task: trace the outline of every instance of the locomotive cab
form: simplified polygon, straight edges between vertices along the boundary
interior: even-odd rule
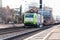
[[[24,23],[25,27],[28,26],[33,26],[36,27],[34,26],[38,27],[42,27],[43,23],[43,16],[39,14],[35,13],[25,13],[24,16]]]

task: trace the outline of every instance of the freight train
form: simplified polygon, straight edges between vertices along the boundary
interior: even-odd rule
[[[33,8],[24,14],[24,25],[28,25],[28,23],[31,27],[31,23],[33,25],[37,25],[35,24],[40,25],[38,24],[43,25],[49,25],[54,24],[54,22],[52,14],[52,9],[47,7],[46,8],[40,9],[39,9],[36,11],[33,10]],[[39,15],[40,15],[40,16],[39,17]],[[37,17],[34,17],[35,16]],[[39,21],[36,21],[37,20]],[[39,26],[38,25],[38,27],[39,27]]]
[[[24,25],[28,25],[28,24],[31,25],[32,24],[32,25],[34,24],[36,25],[36,24],[40,26],[40,25],[51,25],[51,24],[54,24],[54,19],[53,19],[53,15],[52,15],[52,8],[49,8],[49,7],[42,7],[42,0],[40,0],[40,7],[38,8],[34,6],[32,6],[32,8],[28,10],[27,12],[25,12],[25,14],[24,14]],[[28,16],[29,18],[27,19],[27,17],[26,16]],[[32,16],[32,13],[33,13],[33,16]],[[32,17],[29,17],[29,16],[32,16]],[[38,22],[36,20],[39,20]],[[40,16],[38,17],[39,14]],[[29,24],[30,22],[31,24]],[[41,26],[42,28],[43,26]],[[32,23],[34,23],[32,24]],[[27,13],[28,13],[28,14]]]

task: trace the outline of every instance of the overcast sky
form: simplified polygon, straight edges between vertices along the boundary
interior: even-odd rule
[[[19,8],[22,3],[23,5],[23,9],[25,10],[27,8],[28,4],[32,3],[33,1],[35,4],[35,1],[38,5],[39,1],[40,0],[3,0],[3,7],[6,7],[7,5],[11,7],[9,8]],[[60,0],[43,0],[43,5],[44,3],[46,7],[47,6],[53,8],[53,15],[56,16],[58,16],[56,15],[60,16],[60,7],[59,3],[60,5]]]

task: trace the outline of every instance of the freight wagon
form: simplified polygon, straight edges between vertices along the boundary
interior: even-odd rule
[[[39,13],[42,15],[43,15],[44,19],[44,23],[42,24],[47,25],[54,24],[54,22],[52,12],[52,8],[44,7],[46,8],[39,9],[38,12]]]

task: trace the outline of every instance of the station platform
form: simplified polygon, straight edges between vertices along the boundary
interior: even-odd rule
[[[60,27],[59,27],[55,29],[46,39],[47,40],[60,40]]]
[[[25,25],[23,24],[0,24],[0,29],[10,28],[15,27],[21,27]]]
[[[41,32],[31,36],[23,40],[60,40],[60,25],[55,25],[57,26],[54,26]]]

